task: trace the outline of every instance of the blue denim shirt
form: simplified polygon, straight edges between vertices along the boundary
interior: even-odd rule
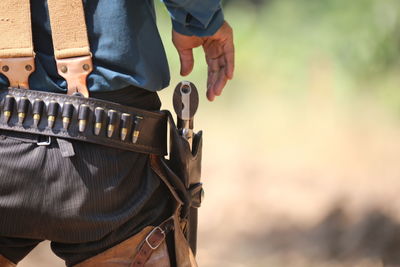
[[[107,91],[120,89],[129,85],[135,85],[151,91],[156,91],[169,86],[170,75],[164,49],[156,25],[155,12],[153,0],[85,0],[84,2],[88,35],[93,56],[94,69],[88,78],[88,86],[90,91]],[[58,92],[66,91],[66,82],[57,73],[53,53],[53,49],[47,5],[45,0],[37,0],[32,2],[32,16],[33,38],[36,55],[36,71],[30,76],[30,89]],[[203,36],[212,35],[222,24],[224,20],[219,0],[163,0],[171,16],[174,29],[181,34]],[[8,85],[7,79],[0,75],[0,84]]]

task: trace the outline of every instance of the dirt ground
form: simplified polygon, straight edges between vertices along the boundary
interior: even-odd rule
[[[239,112],[226,108],[210,119],[207,113],[200,114],[196,126],[207,128],[205,136],[203,181],[206,189],[206,197],[200,212],[200,223],[198,260],[200,266],[207,267],[228,266],[233,267],[280,267],[291,266],[295,267],[382,266],[400,266],[400,256],[397,252],[400,247],[399,205],[397,199],[400,186],[400,141],[400,125],[398,120],[366,99],[346,105],[313,97],[296,105],[280,98],[260,100],[260,105],[247,106]],[[25,267],[44,266],[63,266],[62,262],[50,254],[48,244],[44,243],[33,251],[19,266]]]

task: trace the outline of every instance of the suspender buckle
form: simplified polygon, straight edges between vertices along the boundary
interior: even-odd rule
[[[9,87],[14,88],[29,89],[29,77],[31,73],[35,71],[34,56],[30,57],[8,58],[0,58],[0,73],[7,77],[9,81]]]
[[[85,97],[89,97],[89,92],[87,86],[87,79],[88,75],[92,72],[93,68],[92,59],[90,55],[86,56],[76,57],[70,58],[56,59],[58,73],[67,81],[68,92],[66,94],[71,95],[78,93],[82,94]]]

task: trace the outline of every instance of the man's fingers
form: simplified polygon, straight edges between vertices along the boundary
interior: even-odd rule
[[[214,85],[214,92],[216,96],[220,96],[225,85],[226,85],[228,78],[226,74],[226,62],[224,57],[220,57],[218,60],[219,68],[217,77],[216,81]]]
[[[207,96],[208,100],[213,101],[215,97],[214,88],[214,86],[216,82],[218,77],[218,72],[216,71],[212,71],[210,68],[208,72],[207,89]]]
[[[207,97],[210,101],[214,101],[215,96],[220,96],[228,80],[228,78],[225,74],[225,68],[221,68],[217,71],[213,71],[209,70],[208,76],[207,91]]]
[[[213,91],[209,90],[208,89],[206,95],[208,100],[212,102],[213,100],[214,102],[215,96],[215,95]]]
[[[208,68],[207,96],[210,101],[214,100],[215,96],[220,96],[229,78],[226,73],[227,73],[226,69],[227,67],[226,60],[224,56],[220,56],[220,57],[212,59],[213,58],[207,58]]]
[[[213,90],[215,95],[218,96],[219,96],[222,94],[223,88],[224,88],[226,84],[228,79],[226,75],[225,74],[225,70],[223,69],[221,69],[218,74],[215,82],[212,89]]]
[[[183,50],[178,50],[179,55],[180,59],[181,67],[180,73],[182,76],[186,76],[191,73],[192,70],[194,65],[194,60],[193,53],[192,49],[187,49]]]
[[[215,98],[215,96],[220,96],[222,93],[223,89],[225,86],[228,80],[228,79],[225,75],[225,74],[224,70],[219,71],[221,72],[215,74],[214,77],[210,83],[210,84],[207,91],[207,96],[208,100],[213,101]]]
[[[224,57],[226,66],[225,70],[226,76],[229,78],[227,79],[231,79],[233,78],[235,63],[234,54],[235,56],[234,49],[234,45],[232,41],[229,41],[224,47]]]
[[[213,59],[209,58],[207,59],[208,71],[214,72],[218,72],[223,64],[220,63],[220,58],[217,58]]]
[[[218,76],[217,77],[218,73],[218,72],[209,71],[208,74],[207,86],[207,90],[210,90],[214,85],[217,80]]]

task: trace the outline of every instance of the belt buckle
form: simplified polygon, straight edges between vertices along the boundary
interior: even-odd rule
[[[148,234],[145,240],[145,241],[149,247],[153,250],[156,250],[162,243],[165,240],[166,236],[165,232],[163,231],[161,227],[157,226]],[[160,231],[163,236],[163,238],[154,246],[149,242],[149,238],[157,231]]]
[[[51,136],[44,136],[47,137],[47,140],[43,141],[39,140],[41,139],[41,135],[39,135],[37,139],[38,139],[37,141],[37,145],[40,146],[48,146],[50,145],[52,141]]]

